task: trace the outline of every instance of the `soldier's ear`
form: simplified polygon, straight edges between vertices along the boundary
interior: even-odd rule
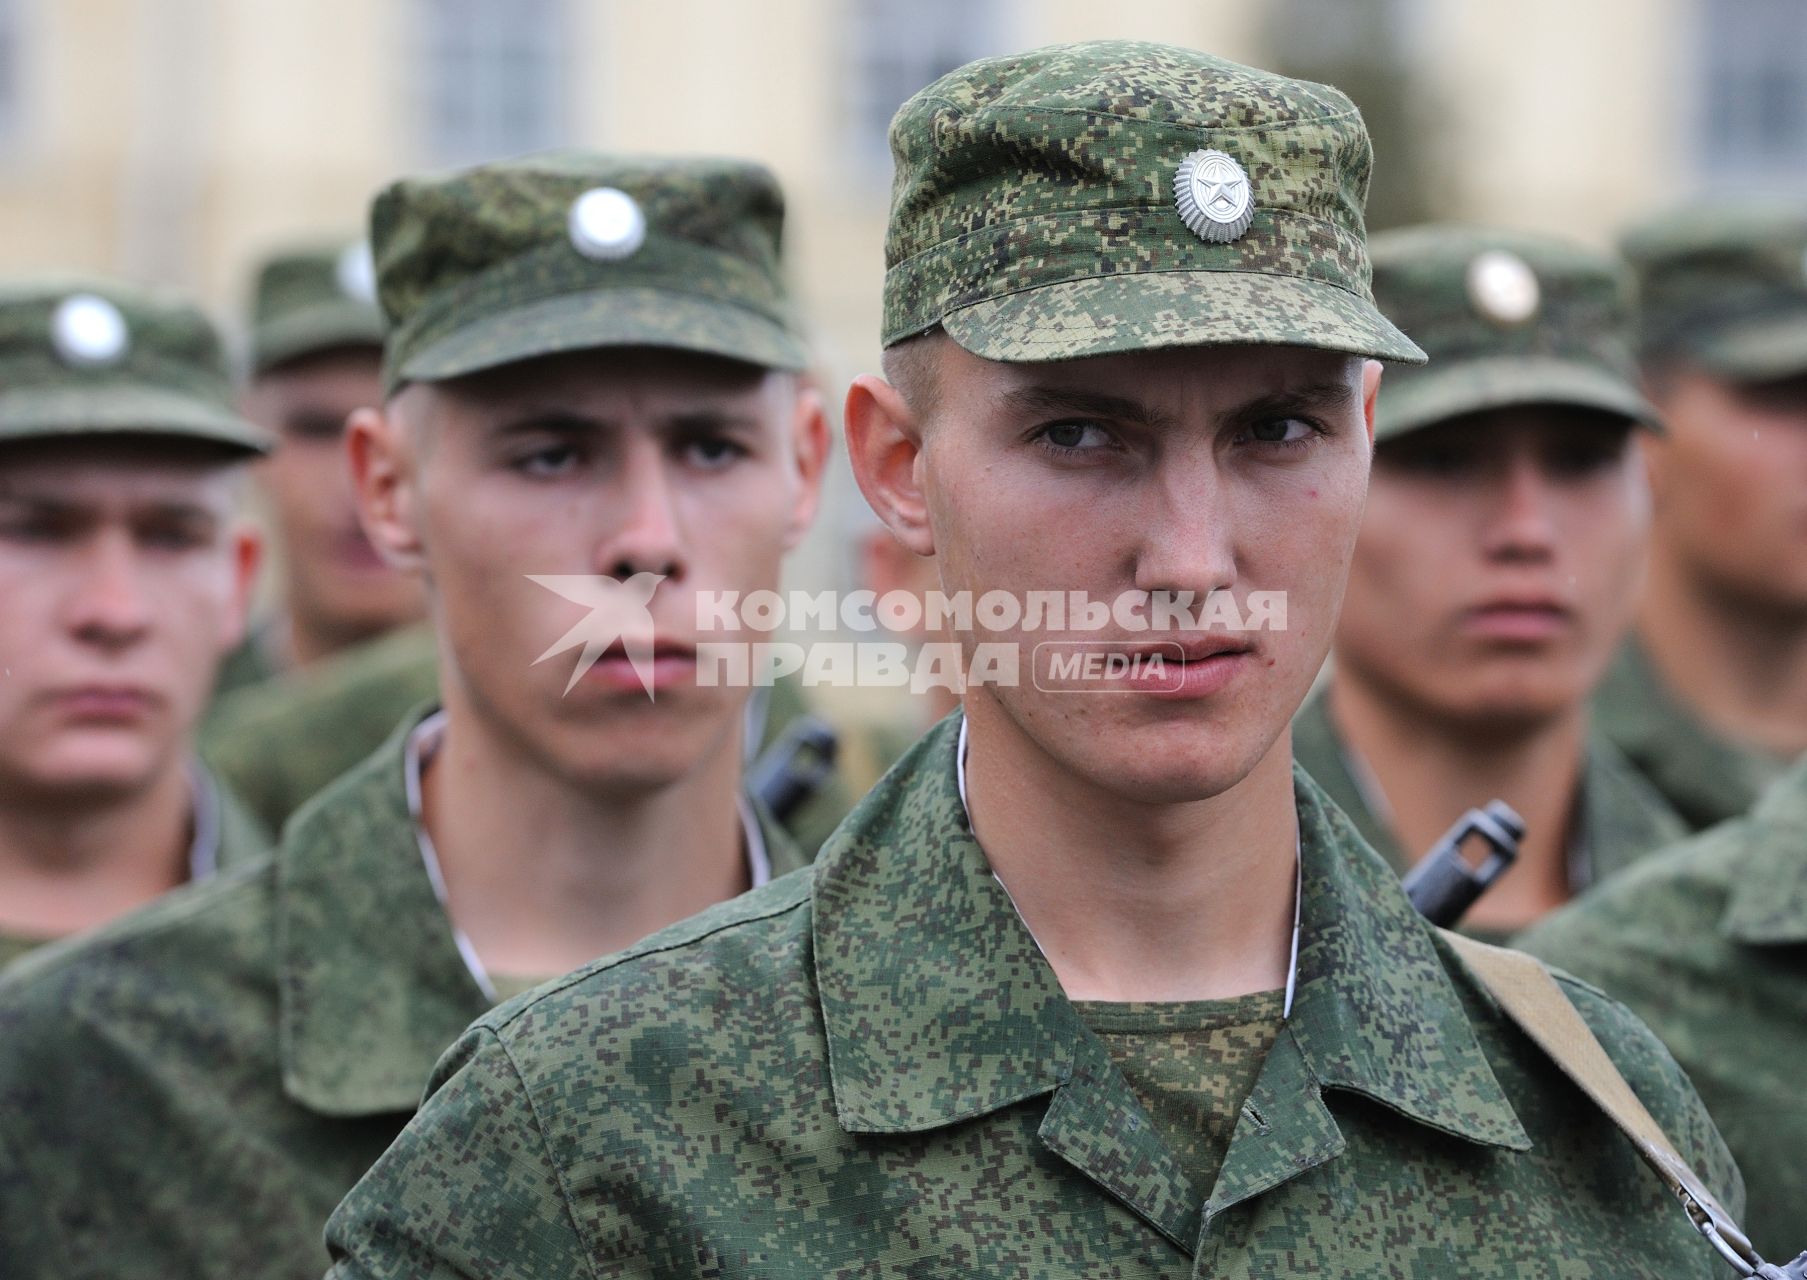
[[[817,514],[826,463],[831,450],[831,436],[820,391],[812,377],[798,374],[792,424],[792,449],[799,483],[786,533],[785,548],[792,549],[802,540]]]
[[[902,544],[921,557],[936,553],[921,481],[922,427],[899,390],[879,376],[863,375],[852,384],[847,397],[844,420],[850,461],[857,483],[870,506]]]
[[[1382,379],[1383,367],[1381,362],[1369,359],[1362,362],[1362,410],[1369,443],[1372,449],[1374,441],[1374,426],[1378,395]]]
[[[401,571],[422,572],[422,545],[416,517],[418,501],[412,443],[402,414],[397,410],[399,396],[381,408],[358,408],[346,422],[345,445],[363,529],[386,562]]]

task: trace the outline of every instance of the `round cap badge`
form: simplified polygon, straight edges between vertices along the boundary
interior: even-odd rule
[[[1247,174],[1237,161],[1222,151],[1205,149],[1193,152],[1184,158],[1175,174],[1174,187],[1177,208],[1186,226],[1203,240],[1215,243],[1226,243],[1236,240],[1248,230],[1253,218],[1252,190]]]
[[[115,364],[125,356],[129,346],[129,331],[125,319],[116,306],[105,299],[91,294],[77,294],[64,299],[53,312],[50,324],[52,345],[66,364],[97,367]]]
[[[1536,315],[1540,302],[1540,289],[1536,275],[1528,264],[1515,254],[1502,250],[1489,250],[1476,256],[1469,265],[1465,279],[1470,301],[1479,315],[1497,324],[1512,325],[1522,324]]]
[[[371,249],[366,242],[348,245],[339,255],[335,270],[336,284],[345,296],[358,302],[372,304],[376,303],[376,282],[374,264]]]
[[[613,260],[629,257],[641,247],[646,237],[646,221],[640,206],[628,193],[615,188],[601,187],[586,191],[573,202],[569,215],[569,234],[574,247],[585,256],[601,260]]]

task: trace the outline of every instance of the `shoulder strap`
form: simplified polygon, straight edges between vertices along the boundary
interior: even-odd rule
[[[1764,1262],[1748,1238],[1676,1150],[1624,1078],[1588,1026],[1547,969],[1533,957],[1445,931],[1444,936],[1513,1021],[1623,1133],[1662,1182],[1679,1198],[1696,1227],[1740,1275],[1772,1280],[1791,1280],[1807,1255],[1785,1270]]]

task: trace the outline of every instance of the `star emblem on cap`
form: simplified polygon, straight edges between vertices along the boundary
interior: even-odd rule
[[[572,202],[568,219],[569,236],[574,247],[582,255],[599,260],[617,260],[631,256],[643,245],[647,232],[646,218],[638,202],[626,192],[614,187],[597,187],[584,192]]]
[[[107,299],[91,294],[74,294],[64,299],[52,313],[50,325],[51,342],[59,357],[70,366],[103,367],[116,364],[126,356],[130,345],[129,328],[120,310]]]
[[[1175,174],[1174,185],[1176,207],[1185,225],[1202,240],[1213,243],[1227,243],[1240,238],[1253,222],[1252,186],[1245,170],[1235,159],[1222,151],[1203,148],[1184,157]]]

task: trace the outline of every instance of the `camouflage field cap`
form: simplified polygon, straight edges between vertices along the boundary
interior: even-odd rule
[[[258,269],[253,295],[250,352],[252,372],[258,375],[282,363],[338,347],[380,347],[384,337],[383,319],[376,303],[374,265],[366,242],[342,240],[328,244],[299,245],[272,254]]]
[[[776,179],[762,165],[731,159],[624,157],[560,151],[394,183],[375,199],[371,219],[379,298],[390,327],[385,357],[385,384],[392,391],[403,382],[441,380],[542,355],[605,346],[658,346],[727,357],[773,368],[801,369],[808,359],[783,283],[780,250],[784,203]]]
[[[1034,362],[1189,344],[1264,343],[1308,346],[1402,361],[1422,361],[1421,351],[1383,316],[1372,301],[1363,214],[1371,163],[1369,138],[1356,107],[1337,90],[1238,65],[1185,48],[1104,40],[973,62],[927,87],[903,105],[890,127],[896,170],[886,252],[883,340],[887,346],[940,325],[965,349],[995,361]]]
[[[197,308],[173,296],[106,281],[82,279],[51,279],[0,284],[0,442],[100,434],[128,434],[204,441],[247,455],[266,452],[268,435],[238,416],[221,340],[215,328]]]
[[[1734,381],[1768,381],[1807,373],[1807,202],[1791,204],[1707,205],[1673,211],[1651,219],[1628,232],[1621,246],[1637,277],[1640,359],[1654,366],[1670,360],[1688,361]]]
[[[1394,437],[1465,414],[1517,405],[1547,404],[1597,410],[1655,428],[1657,417],[1638,391],[1632,354],[1629,282],[1625,267],[1612,255],[1557,237],[1432,224],[1382,233],[1372,241],[1375,298],[1379,306],[1430,353],[1428,367],[1391,370],[1383,382],[1376,413],[1375,438]]]

